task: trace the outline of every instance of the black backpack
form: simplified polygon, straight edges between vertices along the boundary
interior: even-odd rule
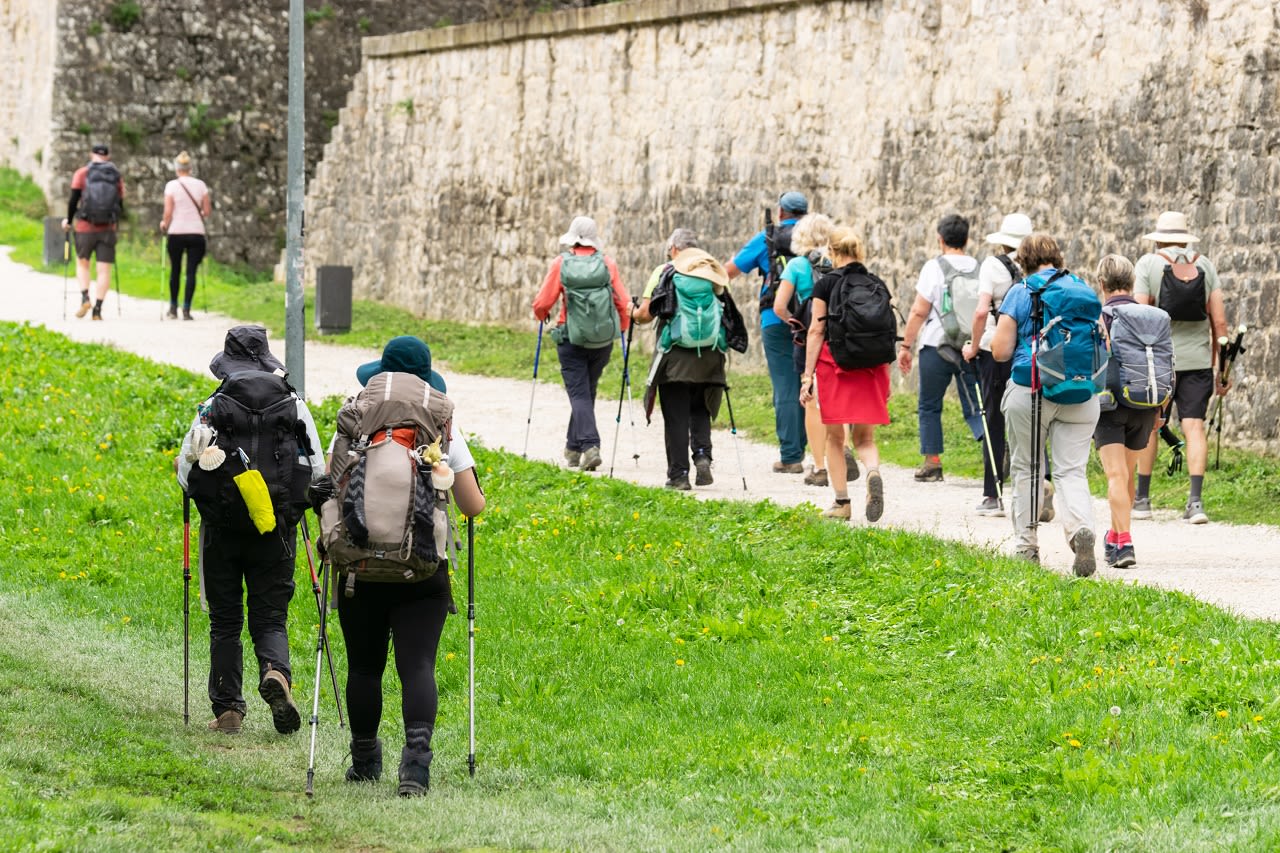
[[[1194,262],[1201,256],[1192,252],[1187,262],[1175,262],[1161,252],[1160,256],[1165,262],[1157,307],[1165,311],[1173,321],[1198,322],[1207,320],[1205,274]]]
[[[247,532],[256,532],[234,477],[249,468],[258,469],[267,485],[278,522],[288,527],[298,522],[308,505],[307,488],[311,480],[310,455],[313,451],[303,422],[298,418],[296,397],[292,388],[281,375],[260,371],[243,371],[228,375],[207,403],[207,422],[216,432],[215,445],[225,453],[225,461],[211,472],[194,464],[188,478],[188,492],[206,523]]]
[[[116,223],[122,211],[122,203],[119,187],[121,176],[119,171],[112,162],[95,162],[89,164],[83,189],[77,208],[77,217],[92,224],[102,225]]]
[[[776,294],[777,284],[788,261],[796,256],[791,251],[792,234],[795,223],[774,225],[772,215],[766,212],[765,241],[769,264],[769,272],[765,279],[760,293],[759,306],[760,311],[772,310]]]
[[[833,358],[839,367],[848,370],[877,366],[895,361],[897,339],[897,321],[889,288],[880,278],[868,272],[862,264],[854,262],[827,275],[837,277],[831,286],[825,330],[825,335]]]

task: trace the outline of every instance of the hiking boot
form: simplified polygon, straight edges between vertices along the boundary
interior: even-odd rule
[[[711,471],[711,460],[709,456],[705,454],[698,454],[693,457],[693,464],[696,471],[695,484],[699,486],[704,486],[713,484],[714,480]]]
[[[1076,531],[1069,541],[1070,546],[1075,555],[1073,566],[1073,572],[1078,577],[1088,577],[1094,574],[1096,567],[1096,557],[1094,552],[1095,536],[1093,531],[1086,526]]]
[[[398,794],[403,797],[419,796],[425,794],[429,787],[429,767],[433,754],[430,748],[432,728],[424,726],[406,727],[406,741],[402,753],[402,759],[399,769],[399,781]]]
[[[178,315],[176,306],[170,306],[165,316],[169,319],[177,319]]]
[[[581,466],[582,452],[565,448],[564,453],[564,457],[569,468],[575,468]]]
[[[1204,524],[1209,521],[1207,514],[1205,513],[1202,501],[1198,500],[1194,500],[1187,503],[1182,518],[1189,523],[1197,525]]]
[[[1134,547],[1132,543],[1124,545],[1116,545],[1108,543],[1106,548],[1110,549],[1110,553],[1107,557],[1107,565],[1110,567],[1120,569],[1132,567],[1136,564],[1136,557]]]
[[[190,309],[184,308],[182,313],[184,321],[190,321],[194,320]]]
[[[840,519],[847,520],[851,519],[851,504],[848,500],[843,503],[836,502],[822,513],[822,517],[832,519]]]
[[[878,470],[872,469],[868,474],[866,486],[867,492],[865,515],[868,522],[877,522],[881,517],[884,509],[883,488],[882,479]]]
[[[772,470],[774,473],[795,474],[804,474],[804,466],[802,462],[788,463],[778,461],[773,463]]]
[[[87,300],[83,300],[75,313],[75,317],[82,318],[92,309],[92,303]]]
[[[282,734],[289,734],[297,731],[300,727],[300,716],[299,711],[292,697],[289,682],[283,674],[268,664],[268,669],[259,687],[260,696],[270,706],[276,731]]]
[[[976,507],[975,511],[977,515],[991,517],[1005,517],[1005,511],[1001,500],[995,497],[984,497],[980,504]]]
[[[602,459],[599,447],[589,447],[582,453],[581,464],[582,471],[593,471],[600,467],[602,463]]]
[[[378,738],[359,738],[353,737],[351,741],[351,749],[352,765],[346,772],[345,779],[349,782],[375,782],[380,779],[383,767],[382,758],[382,744]]]
[[[244,714],[234,709],[228,709],[208,723],[208,730],[230,735],[235,735],[241,732]]]
[[[682,490],[686,491],[692,488],[687,474],[681,475],[669,478],[664,485],[666,489],[678,490]]]
[[[1153,513],[1151,501],[1149,497],[1136,497],[1131,510],[1131,519],[1138,520],[1148,520],[1153,518]]]
[[[933,461],[926,459],[918,469],[914,472],[914,479],[919,482],[931,482],[943,480],[943,471],[941,461]]]
[[[94,311],[91,316],[91,321],[103,321],[103,316],[100,311]]]
[[[804,483],[807,485],[825,487],[829,485],[829,481],[828,472],[824,469],[816,469],[804,476]]]
[[[1045,482],[1044,487],[1043,500],[1040,509],[1038,521],[1041,523],[1047,523],[1052,521],[1055,516],[1055,511],[1053,505],[1053,499],[1055,492],[1052,482]]]
[[[1015,556],[1022,559],[1030,562],[1038,566],[1040,563],[1038,548],[1029,546],[1020,548],[1015,551]]]
[[[859,479],[860,473],[857,460],[851,449],[847,445],[844,449],[844,455],[846,466],[846,483],[855,481]]]
[[[1118,546],[1104,540],[1104,562],[1110,567],[1114,566],[1114,559]]]

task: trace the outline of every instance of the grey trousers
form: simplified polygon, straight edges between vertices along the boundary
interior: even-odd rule
[[[1068,540],[1082,527],[1093,527],[1093,509],[1086,474],[1093,433],[1100,412],[1098,399],[1094,397],[1085,403],[1064,405],[1042,400],[1039,447],[1043,448],[1047,439],[1051,455],[1056,510]],[[1005,417],[1011,456],[1011,477],[1013,492],[1011,516],[1018,550],[1038,548],[1037,532],[1031,525],[1032,402],[1033,398],[1030,388],[1010,382],[1006,388],[1001,407]],[[1034,487],[1043,490],[1041,478]]]

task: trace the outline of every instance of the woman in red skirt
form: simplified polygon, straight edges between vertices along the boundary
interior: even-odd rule
[[[848,370],[836,365],[826,339],[826,320],[833,287],[849,276],[866,276],[864,244],[851,227],[841,225],[831,234],[831,253],[836,269],[815,283],[812,296],[812,313],[805,370],[801,377],[801,404],[806,404],[816,393],[822,422],[825,426],[829,480],[835,492],[835,503],[822,514],[829,518],[850,519],[851,510],[844,470],[846,465],[842,449],[845,441],[845,425],[851,425],[853,446],[862,463],[868,470],[866,481],[866,519],[877,522],[883,512],[883,486],[879,468],[879,452],[874,440],[875,426],[889,423],[887,402],[890,390],[889,363]]]

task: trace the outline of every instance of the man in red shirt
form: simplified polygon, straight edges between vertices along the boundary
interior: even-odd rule
[[[92,310],[92,320],[102,320],[102,305],[110,286],[112,264],[115,260],[115,252],[117,223],[123,212],[124,185],[118,169],[110,160],[108,146],[102,142],[92,145],[90,163],[78,169],[73,176],[67,216],[62,223],[64,231],[69,230],[73,222],[77,259],[77,274],[82,302],[75,315],[82,318],[90,309],[90,256],[96,256],[97,274]]]

